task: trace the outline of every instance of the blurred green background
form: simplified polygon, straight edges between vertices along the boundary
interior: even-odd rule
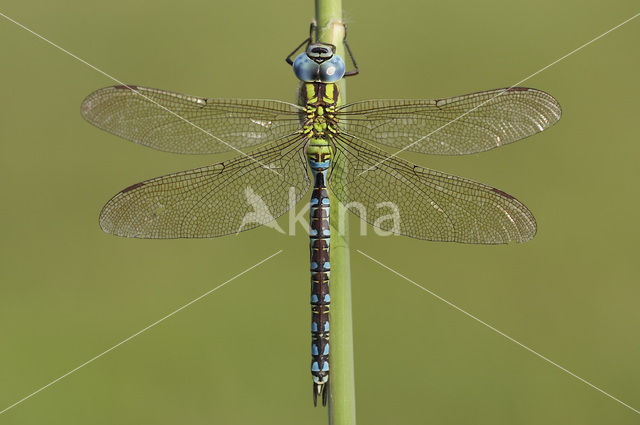
[[[80,118],[79,103],[92,90],[115,83],[6,20],[0,19],[1,66],[0,111],[0,410],[282,248],[283,253],[197,303],[0,416],[2,424],[326,424],[326,411],[312,408],[309,368],[308,243],[302,227],[293,238],[265,228],[213,240],[148,241],[122,239],[101,233],[96,220],[101,207],[116,191],[146,178],[220,161],[232,154],[206,157],[170,155],[130,143],[95,129]],[[432,243],[400,237],[358,236],[358,221],[352,219],[352,266],[358,420],[363,424],[637,424],[640,416],[354,252],[360,249],[634,407],[640,408],[638,241],[640,237],[639,99],[640,17],[524,83],[555,95],[564,108],[563,120],[547,132],[501,149],[466,157],[403,156],[422,165],[481,181],[513,194],[529,206],[540,224],[537,238],[523,245],[483,246]],[[314,2],[204,1],[109,2],[4,0],[1,11],[122,81],[210,97],[295,99],[296,80],[282,59],[306,35]],[[441,97],[511,85],[638,12],[638,1],[449,2],[344,0],[350,40],[363,74],[348,81],[348,99]]]

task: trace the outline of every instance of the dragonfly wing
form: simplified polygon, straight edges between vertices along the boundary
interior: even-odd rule
[[[208,154],[250,147],[287,136],[295,132],[300,126],[298,118],[301,108],[293,104],[272,100],[228,99],[209,99],[138,86],[112,86],[92,92],[83,102],[81,108],[82,116],[90,123],[104,130],[137,143],[163,151],[191,154]]]
[[[389,155],[380,149],[355,139],[339,136],[335,141],[336,152],[329,180],[329,186],[337,198],[351,211],[367,222],[386,231],[426,240],[487,244],[507,243],[512,241],[523,242],[532,239],[536,232],[536,222],[531,212],[515,198],[497,189],[463,178],[420,167],[396,157],[384,161]]]
[[[310,184],[303,149],[304,142],[299,136],[269,144],[245,155],[239,156],[222,163],[154,178],[131,186],[118,193],[104,207],[100,216],[100,225],[105,232],[120,236],[142,238],[194,238],[215,237],[247,230],[272,221],[287,211],[308,191]]]
[[[371,100],[349,104],[340,109],[340,118],[346,125],[344,132],[365,140],[372,141],[397,148],[421,153],[445,155],[455,155],[476,153],[508,144],[542,131],[556,123],[561,117],[561,107],[551,95],[539,90],[521,87],[513,87],[469,94],[445,99],[431,100]]]

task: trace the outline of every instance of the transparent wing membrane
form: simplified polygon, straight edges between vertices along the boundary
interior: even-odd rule
[[[269,222],[283,214],[294,205],[308,191],[310,184],[303,147],[304,141],[298,136],[268,144],[261,148],[222,163],[154,178],[131,186],[118,193],[104,207],[100,216],[100,224],[105,232],[121,236],[141,238],[192,238],[215,237],[247,230]],[[295,187],[294,199],[290,201],[290,187]]]
[[[338,199],[363,220],[386,231],[421,239],[436,241],[450,241],[467,243],[494,244],[529,241],[536,234],[536,222],[531,212],[515,198],[497,189],[463,178],[420,167],[396,157],[383,161],[389,154],[375,147],[351,137],[340,136],[335,142],[336,152],[329,180],[329,186]],[[395,213],[398,220],[392,219]]]
[[[209,99],[138,86],[112,86],[95,91],[84,100],[81,107],[82,116],[92,124],[104,130],[137,143],[163,151],[187,154],[206,154],[248,148],[287,136],[297,131],[300,126],[298,118],[301,108],[293,104],[272,100],[228,99]]]
[[[421,153],[445,155],[455,155],[476,153],[508,144],[542,131],[557,122],[561,115],[560,105],[551,95],[535,89],[516,87],[479,92],[440,100],[369,100],[346,105],[339,109],[340,121],[346,123],[345,133],[369,141]]]
[[[303,109],[296,105],[272,100],[206,99],[132,85],[132,89],[117,85],[99,90],[86,97],[82,105],[82,114],[91,124],[132,141],[161,150],[180,153],[212,153],[230,150],[255,147],[253,151],[222,163],[167,175],[136,184],[120,192],[105,205],[100,217],[101,226],[107,232],[122,236],[145,238],[175,238],[214,237],[235,233],[265,224],[283,214],[308,191],[310,185],[300,121]],[[494,90],[437,100],[371,100],[349,104],[339,109],[338,116],[342,129],[334,141],[336,149],[328,185],[339,199],[364,220],[387,231],[427,240],[490,244],[527,241],[535,235],[536,225],[533,215],[522,203],[500,190],[463,178],[416,166],[367,143],[371,141],[397,148],[423,153],[452,155],[479,152],[507,144],[544,130],[559,120],[561,111],[556,99],[541,91],[524,87]],[[289,199],[291,186],[295,189],[294,199]]]

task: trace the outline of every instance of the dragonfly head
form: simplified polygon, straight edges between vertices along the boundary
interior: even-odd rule
[[[334,56],[336,49],[335,45],[329,44],[319,43],[309,44],[306,50],[305,54],[316,63],[320,64],[330,59]]]
[[[335,46],[330,44],[319,43],[309,44],[306,52],[300,54],[294,59],[293,67],[296,77],[305,82],[313,82],[332,83],[337,81],[343,77],[345,72],[345,64],[342,58],[335,54]]]

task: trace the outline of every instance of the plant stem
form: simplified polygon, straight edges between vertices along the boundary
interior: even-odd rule
[[[330,255],[331,269],[331,303],[330,322],[331,326],[330,347],[331,364],[329,385],[329,425],[355,425],[356,420],[352,316],[348,220],[345,216],[344,206],[330,192],[331,215],[330,219],[331,229]],[[342,22],[342,0],[315,0],[317,31],[316,39],[320,42],[330,43],[336,46],[336,54],[345,59],[344,38],[344,26]],[[346,100],[346,81],[342,79],[337,83],[340,96],[337,104],[343,104]],[[332,184],[344,185],[341,181]]]

